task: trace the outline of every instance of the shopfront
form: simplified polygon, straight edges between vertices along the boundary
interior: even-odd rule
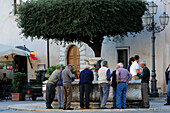
[[[27,59],[25,51],[12,47],[0,44],[0,49],[1,47],[0,52],[0,80],[2,77],[3,73],[6,73],[8,78],[11,79],[12,79],[12,76],[14,72],[22,72],[27,74]]]

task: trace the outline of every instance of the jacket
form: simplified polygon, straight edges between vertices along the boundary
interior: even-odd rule
[[[73,75],[71,71],[67,68],[65,68],[62,72],[63,85],[72,85],[72,79],[76,78],[75,77],[75,75]]]
[[[106,67],[101,67],[98,72],[99,77],[98,78],[98,82],[99,84],[104,83],[108,83],[108,80],[109,82],[111,77],[110,73],[110,69]]]
[[[62,74],[61,72],[60,77],[57,83],[57,86],[63,86]]]
[[[166,82],[167,85],[169,80],[169,75],[170,71],[168,71],[169,67],[168,67],[165,72]]]
[[[143,80],[140,82],[144,83],[148,83],[149,85],[150,77],[150,70],[146,67],[145,67],[142,72],[142,75],[138,74],[139,78],[140,78]]]
[[[84,70],[80,72],[80,79],[79,84],[92,84],[92,82],[94,78],[93,72],[89,69],[84,69]]]
[[[111,86],[114,88],[118,87],[117,86],[116,74],[116,70],[112,72],[111,75],[112,79]]]
[[[60,73],[62,73],[60,71],[56,69],[51,75],[48,80],[48,84],[49,83],[56,85],[57,85],[57,83],[60,77]]]

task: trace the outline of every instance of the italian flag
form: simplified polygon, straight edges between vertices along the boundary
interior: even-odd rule
[[[37,60],[37,58],[35,56],[35,52],[32,52],[27,49],[25,49],[27,56],[32,58],[33,60]]]

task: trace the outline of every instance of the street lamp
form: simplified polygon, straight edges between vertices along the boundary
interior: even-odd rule
[[[149,96],[153,97],[157,97],[159,96],[157,88],[156,72],[155,67],[155,42],[156,36],[155,38],[155,33],[158,33],[164,30],[167,25],[169,21],[169,16],[165,13],[167,12],[163,12],[163,13],[159,18],[161,26],[157,26],[157,24],[154,19],[154,15],[156,15],[158,7],[153,1],[149,3],[148,6],[148,11],[146,12],[145,13],[142,18],[143,24],[145,26],[146,26],[147,31],[152,32],[152,38],[151,36],[152,42],[152,72],[151,77],[152,75],[151,84],[151,95]]]

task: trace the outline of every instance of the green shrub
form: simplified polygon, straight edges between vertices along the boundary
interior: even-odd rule
[[[27,79],[27,74],[19,72],[15,73],[14,73],[12,77],[12,79],[13,89],[15,93],[21,93],[26,89]]]
[[[52,72],[56,70],[58,66],[61,66],[63,70],[64,69],[65,69],[66,66],[62,65],[55,65],[57,66],[52,66],[48,68],[46,74],[52,75],[50,74],[54,73]]]
[[[46,74],[52,75],[50,74],[54,73],[52,72],[56,70],[58,66],[62,67],[63,71],[66,67],[66,66],[61,64],[61,65],[52,66],[48,68]],[[75,70],[73,67],[71,71],[76,77],[77,75],[78,70]]]
[[[39,71],[35,71],[36,75],[36,83],[38,84],[42,84],[43,78],[43,74],[47,71],[43,70],[37,70]]]

